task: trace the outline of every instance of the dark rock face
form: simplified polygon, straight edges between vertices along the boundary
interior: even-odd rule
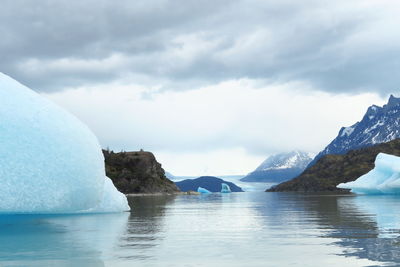
[[[288,191],[307,192],[334,191],[349,191],[336,188],[339,183],[343,183],[353,181],[365,174],[374,168],[374,162],[377,155],[381,152],[397,156],[400,156],[400,138],[392,141],[365,148],[350,151],[344,155],[326,155],[318,160],[315,164],[304,171],[301,175],[296,178],[273,187],[266,191],[271,192]]]
[[[143,151],[133,152],[126,152],[114,153],[113,151],[103,150],[103,152],[105,159],[106,175],[111,179],[118,190],[125,194],[134,193],[168,193],[179,192],[179,190],[173,182],[166,178],[165,172],[162,168],[160,163],[158,163],[152,153]]]
[[[201,187],[206,189],[210,191],[211,192],[221,192],[221,184],[224,183],[228,184],[232,192],[243,192],[243,190],[239,187],[233,183],[225,181],[219,178],[210,176],[204,176],[194,179],[187,179],[179,182],[175,182],[175,183],[179,188],[180,190],[185,192],[188,191],[197,191],[198,187]]]
[[[361,121],[356,123],[349,127],[342,127],[339,132],[338,136],[322,151],[319,153],[309,165],[309,167],[316,163],[318,159],[328,154],[344,154],[348,151],[356,149],[375,145],[380,143],[384,143],[400,137],[400,98],[397,98],[391,95],[387,104],[382,107],[374,105],[370,106]]]

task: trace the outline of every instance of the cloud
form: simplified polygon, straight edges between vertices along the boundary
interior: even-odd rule
[[[225,81],[219,84],[186,91],[167,91],[153,95],[150,100],[141,96],[149,90],[145,87],[132,84],[110,84],[102,86],[85,87],[54,93],[42,94],[74,113],[90,127],[98,137],[102,146],[117,150],[138,150],[142,148],[154,152],[162,161],[166,169],[176,174],[186,175],[209,174],[237,173],[241,174],[249,172],[267,156],[279,152],[291,151],[295,149],[317,152],[326,146],[337,134],[341,126],[348,126],[361,119],[368,106],[374,103],[380,105],[386,101],[375,94],[367,93],[354,95],[344,94],[333,94],[301,89],[307,85],[299,83],[292,83],[264,86],[247,79]]]
[[[116,2],[103,0],[71,1],[38,1],[4,0],[0,12],[0,51],[1,57],[0,70],[19,80],[38,91],[53,92],[72,87],[97,85],[125,81],[166,90],[188,90],[236,79],[249,79],[262,81],[268,84],[300,82],[313,89],[336,93],[378,92],[384,95],[397,89],[400,69],[397,56],[400,52],[398,45],[400,36],[396,34],[399,21],[400,4],[390,0],[322,1],[311,0],[301,1],[259,1],[251,0],[229,1],[171,1],[163,0],[133,1],[123,0]]]
[[[0,11],[0,70],[50,98],[74,113],[91,127],[105,147],[129,150],[142,148],[156,152],[171,167],[167,169],[178,174],[186,174],[189,169],[201,174],[206,169],[213,173],[229,168],[232,173],[241,173],[255,167],[260,159],[272,153],[298,149],[318,152],[334,137],[341,126],[350,125],[359,120],[370,104],[383,104],[382,97],[398,88],[400,41],[398,33],[400,3],[389,0],[322,1],[318,0],[291,1],[225,0],[216,1],[122,0],[50,1],[3,0]]]

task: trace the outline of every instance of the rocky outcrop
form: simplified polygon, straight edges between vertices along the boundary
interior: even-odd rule
[[[377,155],[381,152],[397,156],[400,156],[400,138],[386,143],[384,143],[369,147],[350,151],[346,154],[342,155],[326,155],[321,158],[312,166],[307,169],[298,177],[286,182],[282,183],[267,190],[270,192],[288,191],[307,192],[332,191],[349,191],[347,190],[335,188],[338,184],[353,181],[365,174],[374,168],[374,162]]]
[[[176,185],[165,176],[165,172],[152,153],[143,151],[131,152],[121,152],[117,153],[107,150],[102,150],[105,158],[106,175],[111,179],[118,190],[125,194],[134,193],[172,193],[180,191]]]

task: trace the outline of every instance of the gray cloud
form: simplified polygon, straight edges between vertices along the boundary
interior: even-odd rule
[[[0,10],[0,70],[39,91],[58,91],[67,87],[109,82],[128,78],[138,83],[161,85],[165,88],[179,90],[239,78],[261,79],[271,82],[304,81],[319,90],[339,92],[377,91],[385,94],[397,88],[397,80],[400,70],[397,56],[400,52],[400,47],[395,45],[400,39],[395,33],[397,29],[399,5],[379,4],[380,1],[287,1],[255,1],[251,0],[233,1],[194,1],[168,1],[164,0],[136,1],[121,0],[117,1],[96,0],[76,1],[38,1],[4,0]]]

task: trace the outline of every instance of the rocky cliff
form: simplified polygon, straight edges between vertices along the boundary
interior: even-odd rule
[[[102,150],[105,158],[106,175],[111,179],[118,190],[126,194],[133,193],[171,193],[180,191],[176,185],[165,176],[165,172],[152,153],[143,151],[131,152],[121,152],[117,153],[107,150]]]
[[[319,159],[315,164],[304,171],[301,175],[296,178],[273,187],[267,190],[268,192],[289,191],[307,192],[330,191],[346,191],[335,187],[340,183],[354,181],[374,168],[374,162],[377,155],[381,152],[398,156],[400,156],[400,138],[386,143],[384,143],[369,147],[350,151],[343,155],[326,155]]]

